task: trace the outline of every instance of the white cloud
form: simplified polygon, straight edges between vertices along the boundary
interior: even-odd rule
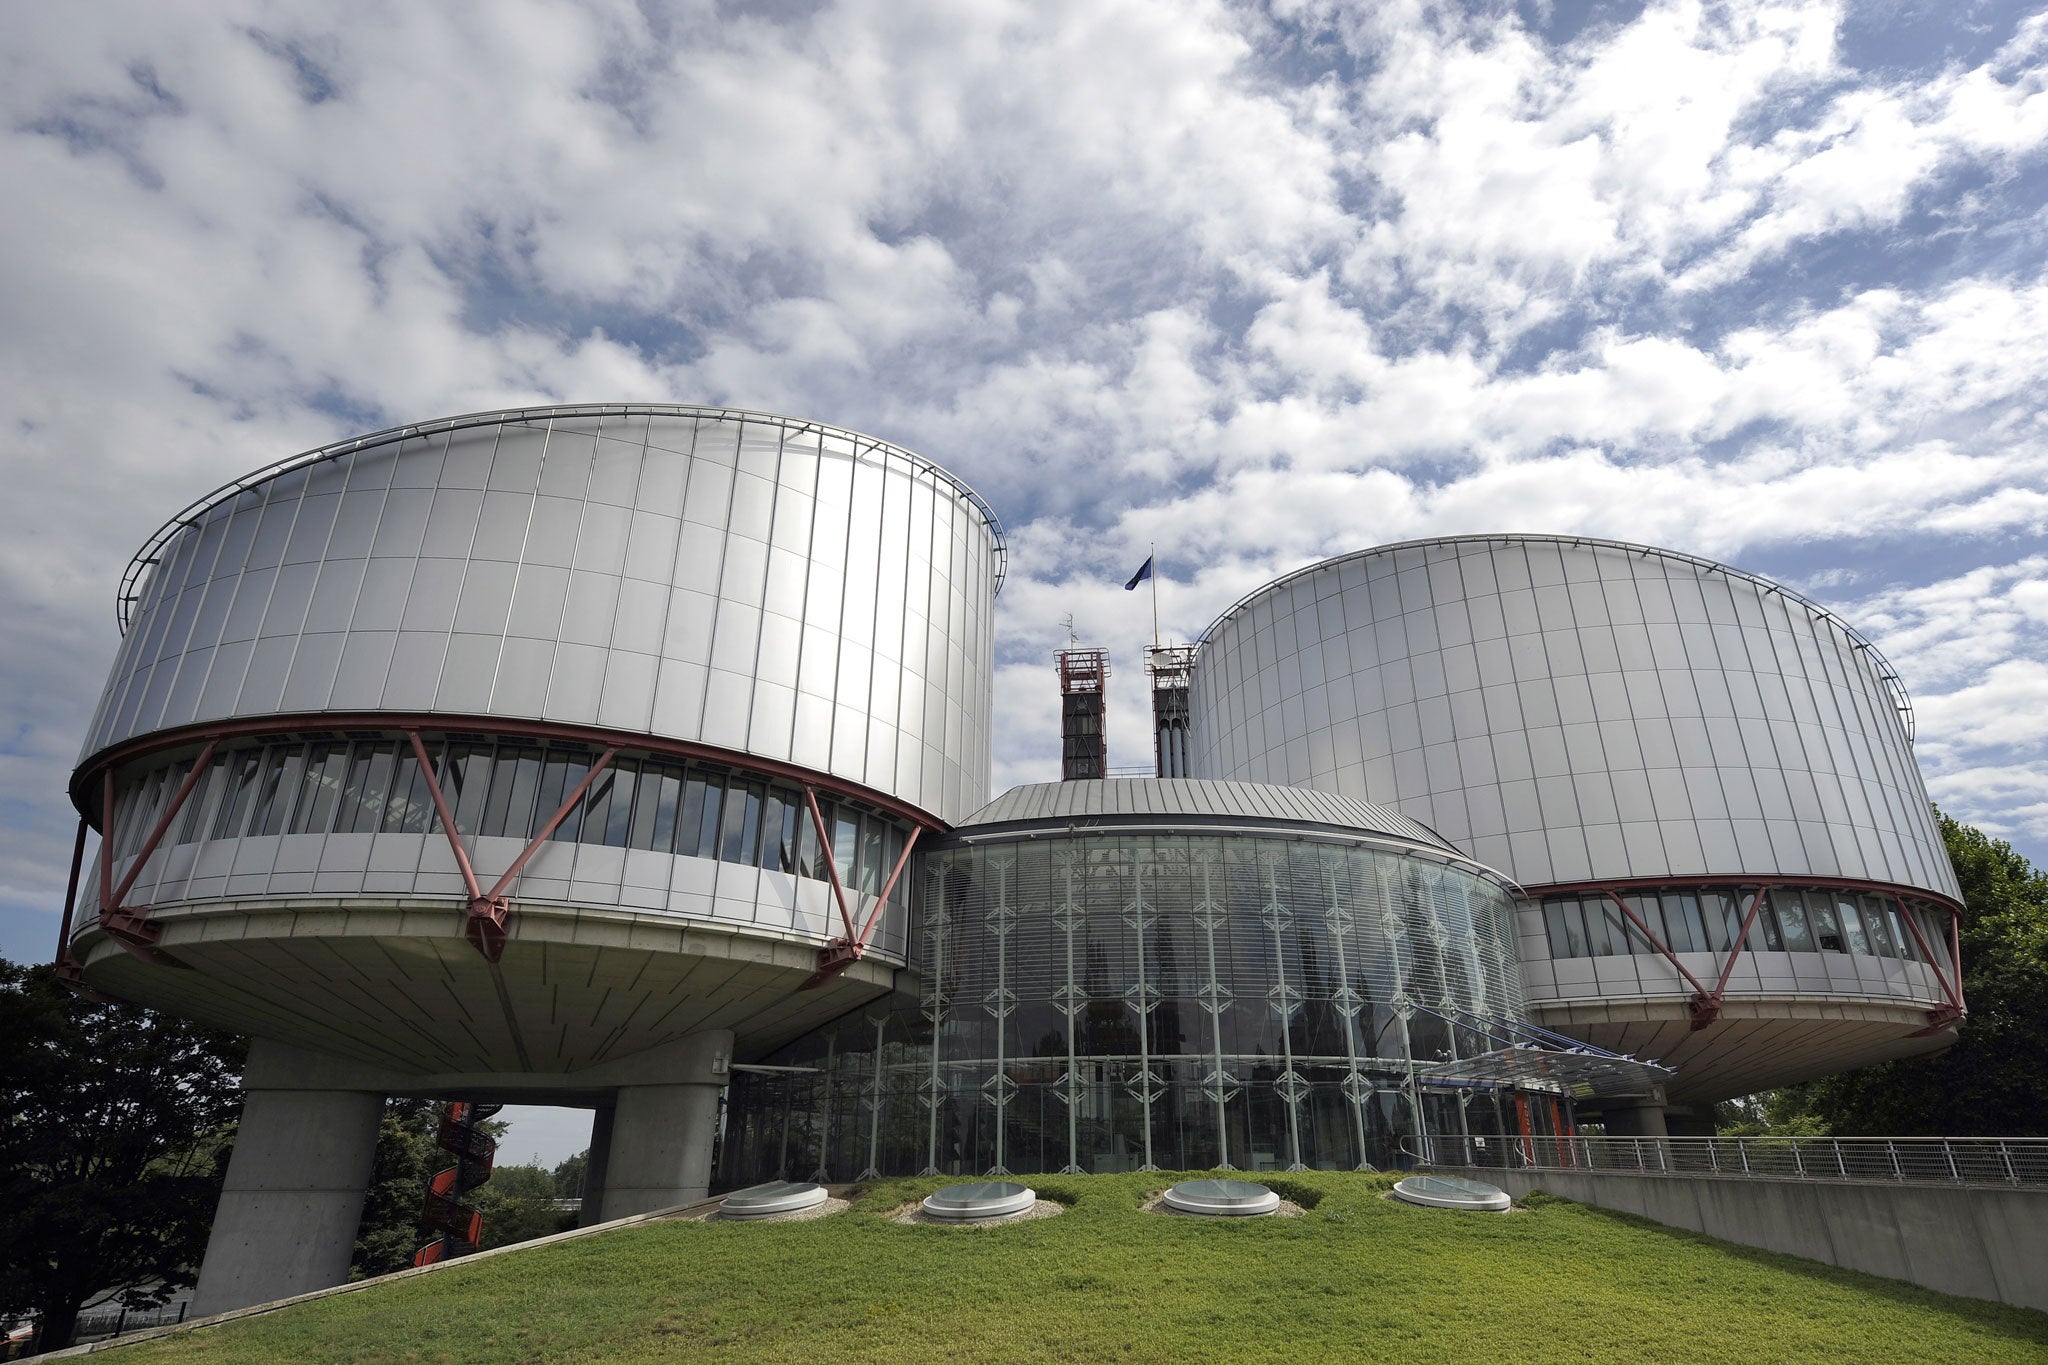
[[[1120,590],[1148,543],[1161,545],[1163,627],[1185,637],[1246,589],[1318,556],[1409,536],[1507,529],[1612,534],[1725,556],[1806,555],[1853,583],[1900,583],[1864,603],[1918,691],[1935,788],[1998,827],[2048,834],[2048,766],[2026,721],[2048,592],[2029,543],[2048,521],[2048,284],[2034,184],[2048,137],[2048,16],[2015,23],[1988,60],[1866,73],[1845,65],[1834,5],[1661,0],[1555,45],[1506,7],[1175,4],[1168,0],[842,0],[773,17],[744,7],[554,0],[434,7],[235,0],[203,9],[133,2],[20,8],[0,57],[0,171],[14,190],[0,232],[0,435],[12,496],[0,509],[0,690],[11,699],[0,777],[11,827],[0,901],[48,908],[69,846],[60,785],[113,644],[108,601],[121,563],[162,517],[228,476],[357,428],[531,399],[636,397],[742,403],[835,420],[917,448],[975,482],[1014,527],[1003,612],[999,778],[1050,771],[1052,650],[1064,611],[1119,653],[1111,719],[1119,763],[1143,762],[1148,595]]]

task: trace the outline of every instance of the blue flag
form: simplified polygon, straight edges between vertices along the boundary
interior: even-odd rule
[[[1148,556],[1148,558],[1140,568],[1125,585],[1127,591],[1135,590],[1140,583],[1152,577],[1154,556]]]

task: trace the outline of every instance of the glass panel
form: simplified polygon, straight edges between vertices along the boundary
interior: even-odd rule
[[[1669,892],[1661,897],[1666,929],[1666,944],[1674,954],[1702,950],[1705,946],[1703,939],[1695,940],[1693,930],[1699,916],[1696,898],[1689,893]]]
[[[373,832],[378,829],[391,784],[397,748],[394,744],[365,743],[357,745],[351,761],[348,786],[344,789],[336,825],[337,832]]]
[[[797,870],[800,875],[812,879],[825,880],[824,860],[817,833],[817,822],[810,813],[807,798],[799,814],[797,856]]]
[[[578,837],[580,842],[597,845],[605,844],[619,774],[616,759],[593,780],[581,804],[581,830]],[[625,798],[630,803],[630,791]]]
[[[699,856],[698,837],[702,821],[707,786],[701,774],[692,772],[686,776],[678,819],[675,850],[678,856]]]
[[[1876,897],[1867,895],[1860,898],[1863,921],[1873,952],[1883,957],[1895,957],[1899,956],[1893,940],[1884,907]]]
[[[1757,907],[1755,925],[1752,931],[1749,946],[1753,950],[1782,951],[1783,943],[1774,909],[1774,898],[1763,894],[1761,906]],[[1747,897],[1761,894],[1757,892],[1746,892],[1744,903],[1747,907]]]
[[[736,783],[728,791],[720,856],[724,861],[751,864],[755,863],[759,838],[761,810],[761,792],[757,785]]]
[[[382,827],[383,832],[422,833],[429,828],[432,816],[431,800],[417,758],[409,741],[399,747],[391,791],[384,808]]]
[[[1705,908],[1699,896],[1687,894],[1682,897],[1681,906],[1688,923],[1688,935],[1695,951],[1710,951],[1711,940],[1710,931],[1708,927]]]
[[[798,811],[791,794],[786,789],[770,785],[766,793],[763,817],[763,835],[760,852],[761,867],[787,872],[795,870],[795,842]]]
[[[885,882],[890,873],[895,871],[903,853],[906,835],[892,824],[886,828],[887,837],[885,854],[886,862],[882,875]],[[910,870],[907,864],[898,875],[890,891],[890,904],[898,907],[907,906],[908,888],[911,879]]]
[[[306,751],[304,746],[294,745],[271,749],[256,805],[251,817],[250,833],[261,835],[278,835],[286,831],[290,808],[302,781]]]
[[[1816,943],[1821,950],[1841,953],[1847,950],[1834,910],[1825,893],[1813,892],[1806,895],[1806,904]]]
[[[865,819],[858,872],[859,889],[863,894],[878,895],[883,878],[888,874],[884,865],[885,851],[885,824],[875,817],[869,816]]]
[[[159,817],[162,804],[189,766],[181,763],[162,768],[146,776],[139,789],[141,795],[132,806],[127,824],[115,846],[118,857],[127,857],[137,853]]]
[[[858,854],[859,818],[857,812],[835,805],[834,809],[826,814],[832,831],[832,851],[840,882],[845,888],[852,889],[855,862]]]
[[[1896,905],[1887,905],[1886,913],[1893,932],[1893,939],[1899,950],[1899,955],[1908,960],[1918,961],[1922,959],[1918,946],[1913,942],[1910,931],[1904,923]]]
[[[637,761],[614,760],[611,768],[615,774],[612,789],[612,799],[602,842],[611,847],[626,847],[632,822],[632,813],[639,781],[640,766]]]
[[[1860,910],[1852,898],[1846,895],[1837,895],[1836,906],[1849,951],[1857,954],[1870,955],[1872,950],[1862,922]]]
[[[177,843],[197,842],[211,826],[227,786],[230,756],[223,754],[215,757],[189,797]]]
[[[1580,956],[1580,936],[1576,931],[1567,928],[1567,908],[1576,912],[1576,903],[1550,899],[1543,902],[1543,911],[1549,940],[1551,956],[1556,960]]]
[[[212,830],[211,839],[239,838],[257,791],[259,775],[262,767],[263,750],[251,749],[230,755],[228,769],[230,775],[226,798],[221,802],[218,816]]]
[[[1741,923],[1740,914],[1733,896],[1726,892],[1715,890],[1701,892],[1699,897],[1713,952],[1725,954],[1731,950]]]
[[[349,744],[336,742],[313,745],[291,821],[291,832],[323,834],[329,832],[349,767]]]
[[[465,835],[475,835],[481,826],[492,764],[492,746],[487,743],[455,742],[450,745],[442,770],[443,794],[459,832]]]
[[[1588,899],[1582,902],[1582,916],[1588,956],[1608,956],[1611,950],[1606,927],[1606,917],[1600,912],[1603,900]]]
[[[653,815],[651,830],[647,846],[655,851],[672,852],[675,846],[675,838],[683,784],[681,769],[663,766],[659,775],[658,800],[649,807]]]
[[[1797,891],[1774,887],[1770,894],[1770,901],[1781,930],[1785,952],[1806,952],[1818,950],[1808,926],[1801,894]]]
[[[551,749],[546,752],[534,816],[528,837],[538,832],[540,825],[552,817],[588,772],[593,761],[587,754],[571,750]],[[555,828],[551,836],[554,841],[576,842],[581,832],[583,803],[579,801]]]
[[[530,746],[506,746],[500,749],[493,766],[480,832],[486,836],[526,839],[531,836],[533,816],[542,763],[542,751]]]
[[[637,783],[631,823],[625,846],[637,849],[650,849],[654,847],[653,832],[661,801],[665,769],[657,763],[650,761],[642,769]],[[671,798],[668,808],[670,833],[672,837],[674,803]]]

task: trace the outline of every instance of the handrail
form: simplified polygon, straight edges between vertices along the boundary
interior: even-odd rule
[[[2048,1187],[2048,1138],[1950,1137],[1815,1137],[1793,1136],[1694,1137],[1486,1136],[1432,1135],[1414,1147],[1415,1139],[1404,1139],[1403,1150],[1422,1164],[1520,1170],[1586,1171],[1665,1176],[1702,1176],[1739,1179],[1899,1183],[1959,1186]]]

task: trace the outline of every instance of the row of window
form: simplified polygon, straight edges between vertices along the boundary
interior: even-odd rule
[[[381,738],[273,744],[216,754],[164,838],[165,845],[263,835],[349,833],[428,833],[437,828],[432,793],[409,742]],[[620,756],[605,768],[553,832],[552,839],[747,864],[825,881],[828,861],[801,788],[701,764]],[[466,836],[532,838],[587,776],[598,755],[587,746],[454,739],[426,746],[457,829]],[[877,895],[904,848],[905,831],[882,816],[820,797],[820,809],[831,836],[831,859],[848,889]],[[130,783],[117,802],[113,843],[117,858],[135,855],[193,765],[188,759],[157,768]],[[904,876],[891,896],[892,903],[907,904],[909,878]]]
[[[1822,951],[1927,961],[1895,898],[1835,889],[1773,887],[1766,896],[1746,945],[1751,950],[1802,952]],[[1727,952],[1738,937],[1754,891],[1736,888],[1623,895],[1620,899],[1672,952]],[[1638,928],[1630,924],[1610,896],[1545,897],[1542,906],[1553,959],[1658,953]],[[1910,910],[1928,947],[1944,943],[1947,931],[1935,914],[1918,905]]]

